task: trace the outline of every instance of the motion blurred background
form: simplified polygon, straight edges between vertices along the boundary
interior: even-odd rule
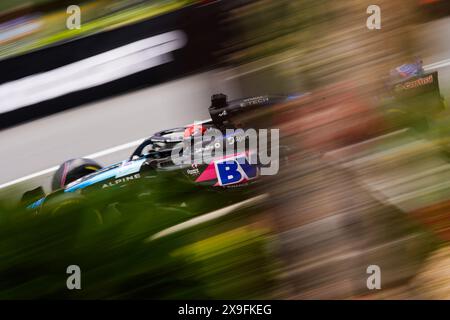
[[[450,299],[449,265],[450,161],[449,155],[450,117],[445,103],[450,97],[450,0],[381,0],[376,3],[381,9],[381,29],[370,30],[367,26],[369,0],[226,0],[119,0],[74,1],[70,0],[3,0],[0,4],[0,168],[0,196],[3,200],[0,215],[0,298],[157,298],[396,299]],[[258,189],[255,203],[236,210],[220,219],[197,225],[178,234],[156,239],[151,236],[181,220],[161,208],[129,207],[130,215],[99,226],[88,219],[65,217],[32,219],[14,206],[23,192],[41,185],[48,191],[52,173],[66,159],[90,155],[104,165],[125,159],[140,140],[159,130],[179,126],[207,118],[211,95],[222,91],[231,99],[266,94],[294,95],[298,98],[276,108],[273,115],[275,127],[280,129],[282,143],[290,146],[288,166]],[[438,90],[399,97],[392,84],[392,73],[399,66],[420,61],[425,75],[437,72]],[[76,261],[83,269],[83,290],[75,293],[65,289],[65,267],[68,261]],[[367,289],[367,267],[374,264],[381,268],[382,290]],[[81,9],[81,29],[67,29],[68,6],[77,4]],[[209,198],[198,196],[201,204],[207,212]]]

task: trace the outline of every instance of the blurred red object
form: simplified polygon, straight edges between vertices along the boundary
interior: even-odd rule
[[[383,118],[370,101],[370,95],[360,92],[355,85],[347,83],[341,83],[322,89],[279,106],[279,112],[278,122],[282,136],[295,137],[295,142],[299,147],[309,149],[314,151],[323,152],[355,143],[371,138],[383,131],[385,127]]]
[[[442,0],[419,0],[419,4],[422,5],[432,4],[433,3],[439,2]]]

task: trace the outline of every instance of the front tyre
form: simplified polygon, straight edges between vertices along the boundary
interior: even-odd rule
[[[63,188],[70,183],[82,177],[92,173],[102,168],[96,161],[90,159],[82,158],[77,159],[73,159],[66,161],[58,168],[53,177],[52,184],[52,190],[54,191]]]

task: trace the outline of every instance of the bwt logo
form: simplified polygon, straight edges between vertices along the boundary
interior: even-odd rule
[[[255,178],[258,176],[258,168],[250,164],[246,156],[242,155],[234,158],[230,158],[216,161],[214,163],[216,171],[219,184],[223,186],[245,182]]]

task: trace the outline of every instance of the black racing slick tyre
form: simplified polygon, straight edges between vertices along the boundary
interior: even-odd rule
[[[93,160],[84,158],[80,158],[78,159],[73,159],[66,161],[62,164],[60,166],[55,173],[52,180],[52,190],[54,191],[63,188],[68,184],[82,177],[92,173],[102,168],[98,163]]]

